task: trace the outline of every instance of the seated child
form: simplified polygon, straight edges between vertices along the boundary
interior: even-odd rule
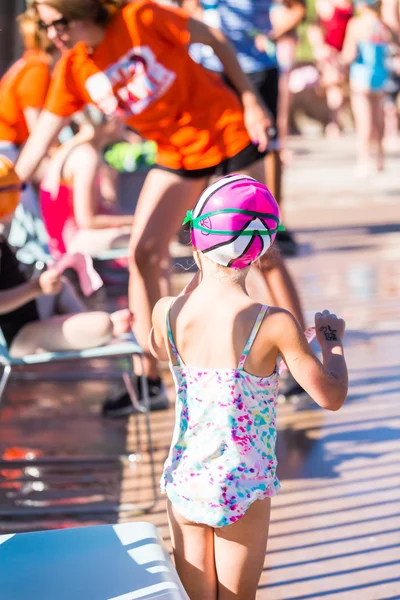
[[[102,311],[88,311],[86,307],[67,280],[52,268],[28,281],[22,272],[18,261],[4,236],[0,233],[0,326],[12,356],[17,358],[41,351],[60,351],[85,349],[109,343],[115,333],[119,335],[130,330],[129,313],[125,314],[125,319],[121,321],[121,311],[112,315]],[[15,173],[12,162],[0,155],[0,225],[6,225],[10,222],[19,200],[21,185]]]
[[[83,123],[77,135],[62,146],[55,152],[49,162],[45,176],[42,181],[40,191],[40,200],[43,218],[49,238],[50,252],[57,258],[64,253],[87,253],[93,256],[110,249],[128,247],[134,215],[106,214],[102,209],[101,172],[103,164],[101,150],[109,144],[123,137],[123,127],[117,119],[100,123],[95,128],[92,116],[90,122]]]

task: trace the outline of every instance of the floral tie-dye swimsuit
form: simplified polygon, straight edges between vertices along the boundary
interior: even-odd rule
[[[170,304],[167,314],[167,327],[169,342],[179,366],[170,365],[176,388],[176,422],[169,455],[165,463],[161,484],[161,493],[166,493],[177,512],[190,521],[205,524],[215,528],[229,525],[241,518],[254,501],[275,495],[280,486],[276,473],[277,462],[275,453],[276,431],[276,403],[279,383],[277,369],[270,376],[262,377],[249,374],[244,370],[245,362],[268,307],[262,307],[246,344],[237,369],[204,369],[185,365],[179,355],[174,342],[170,324]]]

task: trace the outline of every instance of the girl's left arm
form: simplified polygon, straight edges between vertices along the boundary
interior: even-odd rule
[[[244,118],[247,131],[252,142],[257,146],[260,151],[264,151],[267,147],[268,141],[268,137],[267,130],[273,126],[272,120],[268,111],[259,97],[256,90],[247,76],[242,70],[238,61],[234,48],[223,33],[219,30],[208,27],[205,23],[189,17],[188,27],[191,39],[191,43],[201,43],[210,46],[223,65],[225,74],[229,78],[239,94],[244,108]]]

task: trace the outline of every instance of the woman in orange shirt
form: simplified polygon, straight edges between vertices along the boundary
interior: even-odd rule
[[[19,23],[25,50],[22,58],[15,62],[2,78],[0,82],[0,151],[4,154],[5,149],[15,160],[20,147],[27,141],[30,132],[34,127],[44,104],[51,79],[52,54],[54,50],[54,46],[45,36],[39,35],[33,15],[27,11],[19,18]]]
[[[27,11],[18,19],[25,50],[22,58],[15,62],[2,78],[0,82],[0,153],[8,158],[15,164],[21,148],[28,138],[36,123],[44,103],[51,80],[51,70],[55,55],[55,49],[52,43],[38,31],[33,11]],[[21,202],[23,209],[19,206],[19,218],[23,218],[22,213],[25,209],[35,220],[40,218],[36,194],[31,185],[27,185],[22,194]],[[18,246],[23,245],[23,240],[17,226],[15,234],[12,226],[9,239],[12,244]],[[41,240],[41,227],[36,232],[36,225],[34,220],[34,225],[37,237]]]
[[[151,310],[160,296],[161,265],[168,253],[168,243],[180,225],[184,214],[203,190],[210,176],[235,172],[243,172],[262,181],[264,177],[263,162],[267,145],[267,131],[271,122],[252,85],[242,71],[231,46],[222,33],[188,16],[181,10],[163,7],[149,0],[138,0],[121,8],[122,0],[36,0],[34,4],[41,28],[47,31],[49,38],[63,53],[56,69],[43,113],[17,164],[17,169],[22,181],[29,179],[54,138],[71,115],[89,103],[94,103],[108,116],[118,115],[142,136],[158,143],[157,165],[148,175],[139,198],[131,240],[130,277],[131,308],[135,314],[137,339],[147,349],[147,338],[151,328]],[[188,44],[197,42],[210,45],[223,64],[227,75],[239,92],[241,103],[234,92],[228,89],[217,76],[208,72],[189,57]],[[279,257],[274,265],[266,265],[266,277],[272,277],[283,284],[273,286],[276,304],[287,306],[301,320],[301,311],[286,271]],[[148,354],[145,364],[153,399],[163,393],[158,375],[157,362]]]

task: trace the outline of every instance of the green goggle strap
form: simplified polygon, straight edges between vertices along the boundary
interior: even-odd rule
[[[192,228],[197,229],[208,234],[234,236],[238,235],[242,236],[253,236],[255,230],[232,231],[222,230],[211,230],[199,224],[207,218],[225,213],[229,213],[242,214],[262,219],[273,219],[276,223],[276,229],[258,230],[259,235],[269,235],[277,233],[279,231],[284,231],[285,229],[280,223],[279,218],[272,214],[246,210],[245,209],[231,208],[223,208],[225,209],[218,210],[203,214],[193,219],[193,215],[192,211],[188,211],[182,225],[183,225],[189,222]]]

